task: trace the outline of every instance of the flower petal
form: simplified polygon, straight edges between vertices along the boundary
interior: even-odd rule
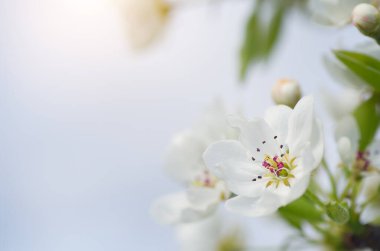
[[[371,199],[376,198],[374,197],[378,195],[378,193],[380,186],[380,174],[376,173],[367,173],[369,174],[364,176],[360,187],[360,191],[358,197],[358,201],[359,203],[363,203],[368,200]]]
[[[222,232],[224,223],[219,215],[217,214],[212,216],[198,222],[183,224],[179,225],[177,229],[177,235],[180,245],[180,251],[204,251],[217,250],[219,240],[222,236]]]
[[[250,197],[255,197],[261,194],[265,187],[265,178],[263,177],[267,170],[261,166],[258,166],[257,163],[253,162],[248,152],[240,142],[232,140],[225,140],[211,144],[204,154],[204,159],[207,166],[214,174],[225,181],[229,190],[237,194],[241,194]],[[257,178],[256,183],[251,180],[255,178]],[[262,177],[259,180],[258,176]]]
[[[208,210],[209,207],[211,207],[219,202],[221,198],[221,194],[219,190],[211,188],[205,187],[199,187],[191,186],[187,191],[188,200],[192,207],[198,210]]]
[[[352,146],[351,142],[348,137],[342,137],[338,140],[337,144],[338,152],[342,161],[347,165],[350,165],[355,159],[355,147]]]
[[[376,200],[376,202],[369,204],[362,212],[360,216],[360,222],[363,224],[368,224],[372,223],[378,225],[380,220],[380,202],[377,202]]]
[[[338,150],[341,159],[345,164],[350,165],[355,160],[356,154],[358,150],[358,144],[360,136],[359,133],[359,129],[356,122],[354,118],[350,115],[351,116],[346,116],[340,119],[337,124],[335,131],[335,136],[338,146]]]
[[[335,131],[335,136],[336,140],[338,140],[342,137],[347,137],[350,141],[353,146],[356,146],[355,151],[356,153],[357,149],[358,143],[360,136],[359,129],[357,124],[355,120],[352,115],[349,115],[345,116],[339,120],[338,120]]]
[[[209,207],[204,210],[200,210],[195,208],[191,205],[185,192],[178,192],[180,193],[171,194],[163,197],[155,201],[151,209],[151,213],[154,218],[158,222],[162,224],[175,224],[187,222],[194,222],[209,216],[216,210],[217,204],[210,205]]]
[[[358,4],[365,2],[369,3],[371,0],[311,0],[307,2],[310,10],[313,14],[313,18],[318,22],[322,24],[336,26],[342,26],[347,24],[350,22],[353,8]]]
[[[173,139],[167,155],[165,170],[172,178],[180,182],[184,182],[185,183],[191,181],[200,173],[205,169],[205,166],[202,159],[202,155],[204,151],[207,147],[207,143],[200,137],[194,133],[190,131],[186,131],[176,135]]]
[[[264,175],[268,171],[262,167],[254,166],[253,164],[241,163],[236,163],[226,162],[224,171],[225,181],[227,186],[231,192],[248,197],[256,197],[261,195],[265,191],[265,187],[268,180]]]
[[[242,214],[246,216],[250,216],[255,217],[268,215],[274,213],[281,205],[277,196],[268,193],[262,196],[255,198],[251,198],[242,196],[238,196],[228,200],[226,203],[226,208],[234,212]]]
[[[324,135],[322,126],[321,122],[317,119],[314,119],[314,120],[310,142],[310,148],[309,148],[312,154],[313,160],[314,161],[309,163],[311,168],[313,169],[317,167],[321,162],[323,157],[324,151]]]
[[[260,118],[256,118],[250,121],[243,119],[234,117],[229,119],[230,124],[235,127],[239,128],[240,132],[240,136],[239,139],[244,146],[250,151],[255,159],[262,161],[265,154],[272,155],[270,156],[278,155],[280,151],[280,145],[276,139],[277,134],[268,124],[264,119]]]
[[[279,106],[274,106],[268,109],[267,110],[265,114],[265,120],[276,133],[278,137],[278,141],[283,142],[286,140],[288,131],[288,121],[291,114],[292,110],[290,107],[282,105],[277,105]]]
[[[375,167],[379,170],[380,170],[380,140],[376,140],[370,145],[368,149],[369,153],[370,161],[371,165]]]
[[[289,131],[287,139],[287,143],[289,147],[290,153],[293,156],[299,157],[301,155],[302,151],[309,142],[311,138],[313,130],[313,125],[315,122],[313,102],[314,103],[312,96],[306,96],[299,101],[295,107],[289,119]]]
[[[223,140],[214,143],[209,146],[203,154],[203,158],[204,162],[209,170],[215,175],[220,178],[223,178],[223,173],[221,169],[227,161],[234,162],[248,162],[251,157],[249,153],[245,147],[238,141],[234,140]]]

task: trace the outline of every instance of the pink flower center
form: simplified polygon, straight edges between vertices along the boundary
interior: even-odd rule
[[[370,165],[369,155],[370,155],[368,151],[363,151],[365,152],[360,151],[358,152],[357,153],[356,160],[356,164],[355,162],[357,168],[363,171],[367,171],[369,169]]]
[[[288,172],[283,168],[285,167],[282,157],[277,156],[271,157],[268,155],[266,155],[263,162],[262,161],[262,166],[277,176],[281,176]],[[287,172],[284,172],[285,171]]]

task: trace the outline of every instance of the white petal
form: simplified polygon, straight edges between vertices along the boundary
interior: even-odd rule
[[[300,157],[307,147],[311,151],[313,159],[310,168],[316,168],[322,160],[324,148],[324,137],[322,127],[320,121],[316,119],[313,104],[313,97],[308,96],[301,99],[293,111],[289,120],[289,132],[288,136],[287,143],[289,147],[290,154],[295,157]]]
[[[326,107],[326,109],[329,113],[334,119],[339,119],[350,114],[360,103],[362,100],[363,91],[359,91],[358,89],[347,88],[339,92],[339,95],[333,93],[329,90],[322,90],[320,93],[324,104]],[[352,78],[350,79],[356,83]]]
[[[295,174],[296,177],[297,178],[292,181],[290,181],[291,186],[290,189],[290,193],[286,194],[288,195],[284,197],[283,201],[283,205],[286,205],[297,199],[303,195],[306,191],[308,187],[310,180],[310,173],[305,173],[307,172],[300,174],[299,175]]]
[[[369,204],[363,211],[360,216],[360,222],[363,224],[375,223],[379,224],[380,218],[380,202],[376,202]]]
[[[254,182],[251,180],[263,175],[264,173],[269,172],[264,168],[251,160],[251,156],[240,142],[232,140],[226,140],[224,141],[220,141],[210,145],[204,155],[205,162],[209,169],[216,175],[225,181],[229,190],[237,194],[254,197],[259,196],[265,187],[265,181],[264,177]]]
[[[176,135],[173,139],[167,155],[165,170],[172,178],[180,182],[187,182],[191,181],[201,172],[206,168],[202,159],[202,155],[208,144],[204,139],[193,132],[189,131],[184,132]]]
[[[207,167],[212,173],[218,177],[223,178],[223,174],[221,169],[227,161],[234,162],[248,162],[251,158],[249,153],[243,145],[239,141],[231,140],[221,140],[223,141],[216,142],[210,145],[206,150],[203,155],[203,160]]]
[[[349,23],[351,19],[352,10],[357,4],[365,2],[369,3],[371,0],[310,0],[308,4],[309,9],[312,11],[314,19],[321,24],[337,26],[341,26],[345,25]]]
[[[359,129],[355,120],[351,115],[342,118],[338,121],[335,132],[335,136],[338,146],[338,151],[340,155],[341,159],[345,164],[350,165],[355,160],[356,154],[358,150],[358,144],[360,136]]]
[[[209,217],[198,222],[183,224],[177,227],[177,236],[180,243],[181,251],[204,251],[217,250],[218,242],[221,237],[223,224],[221,219],[216,214],[211,217]]]
[[[281,105],[277,105],[279,106],[274,106],[268,109],[267,110],[265,114],[265,120],[277,134],[279,142],[285,142],[286,138],[287,138],[288,128],[288,122],[292,109],[287,106]]]
[[[350,115],[349,115],[340,119],[337,123],[336,129],[335,132],[335,136],[336,140],[338,140],[343,137],[347,137],[349,140],[351,144],[354,149],[353,149],[356,153],[358,146],[358,144],[360,136],[359,129],[355,119]]]
[[[257,198],[253,198],[238,196],[228,200],[226,203],[226,207],[228,210],[248,216],[256,217],[268,215],[274,213],[281,205],[277,196],[271,194],[267,194]]]
[[[356,150],[355,152],[355,147],[352,146],[351,142],[348,137],[342,137],[338,140],[337,144],[338,152],[342,161],[347,165],[349,165],[355,160],[355,156]]]
[[[268,171],[262,167],[252,165],[254,164],[238,163],[233,164],[227,162],[225,165],[224,174],[226,178],[225,181],[230,191],[237,194],[249,197],[256,197],[261,195],[265,191],[265,187],[268,180],[264,175]],[[262,177],[259,180],[258,176]],[[254,182],[253,179],[257,179]]]
[[[375,197],[378,193],[380,185],[380,175],[376,173],[370,173],[367,175],[363,177],[362,183],[360,187],[360,190],[358,198],[358,203],[362,203],[366,201]]]
[[[177,223],[181,221],[181,214],[183,209],[189,206],[186,193],[181,192],[179,193],[171,194],[160,198],[154,202],[152,207],[151,212],[156,221],[163,224],[170,224]]]
[[[313,126],[315,122],[314,111],[313,102],[314,104],[313,98],[309,96],[306,96],[299,101],[295,107],[290,117],[289,122],[289,131],[287,139],[288,147],[289,145],[290,154],[296,157],[301,156],[302,151],[306,145],[310,142],[313,130]]]
[[[265,120],[261,118],[256,118],[250,121],[244,119],[230,118],[229,120],[232,126],[239,128],[240,132],[240,136],[239,139],[246,148],[251,152],[255,159],[263,161],[264,154],[268,154],[272,156],[277,155],[280,151],[279,142],[275,139],[277,135],[275,131],[271,128]]]
[[[309,148],[312,154],[313,158],[313,162],[310,162],[311,168],[313,169],[317,167],[321,163],[324,153],[324,135],[322,126],[321,122],[317,119],[314,119],[314,120],[310,142],[310,148]]]
[[[378,169],[380,169],[380,141],[378,140],[376,140],[368,147],[369,155],[371,165],[377,168]]]
[[[151,213],[154,218],[158,222],[162,224],[175,224],[187,222],[192,222],[197,221],[206,217],[214,213],[217,207],[217,204],[212,205],[205,210],[200,210],[195,208],[191,205],[185,192],[181,192],[174,194],[168,195],[159,199],[155,201],[151,209]]]
[[[291,173],[296,177],[289,179],[290,187],[283,185],[285,184],[281,184],[276,188],[275,186],[271,186],[266,189],[270,192],[277,195],[281,201],[281,205],[284,206],[288,204],[302,196],[306,191],[309,185],[312,170],[307,166],[310,166],[313,161],[312,158],[306,158],[307,155],[311,155],[311,151],[305,151],[304,156],[297,164],[297,167]]]
[[[202,210],[205,211],[212,207],[219,202],[220,202],[221,194],[219,190],[211,188],[203,187],[198,187],[192,186],[187,190],[187,194],[189,202],[192,206],[194,208],[198,210]]]

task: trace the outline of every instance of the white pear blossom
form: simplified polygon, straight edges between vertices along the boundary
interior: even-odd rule
[[[320,94],[324,105],[327,111],[332,117],[335,121],[340,119],[352,113],[358,106],[363,100],[364,92],[356,89],[349,88],[345,88],[336,93],[326,90],[322,90]]]
[[[147,47],[159,37],[165,28],[172,6],[164,0],[115,0],[119,6],[126,23],[126,31],[130,44],[133,49],[141,49]]]
[[[360,189],[358,202],[364,206],[363,210],[360,216],[360,222],[363,224],[375,223],[380,224],[380,193],[379,195],[380,189],[380,173],[376,172],[369,173],[371,174],[364,175]]]
[[[209,146],[204,155],[205,163],[215,175],[226,182],[228,188],[237,196],[226,201],[226,207],[230,210],[249,216],[259,216],[271,214],[281,207],[286,205],[304,194],[308,186],[312,171],[319,165],[323,154],[323,136],[321,127],[315,116],[312,97],[304,97],[298,103],[293,110],[286,106],[281,105],[270,108],[266,113],[265,118],[256,118],[250,121],[240,118],[231,118],[231,125],[240,129],[240,135],[239,140],[225,140],[219,141]]]
[[[198,222],[183,224],[179,225],[177,229],[177,236],[180,243],[180,251],[234,251],[245,250],[245,240],[243,230],[239,224],[224,217],[219,214],[214,215]]]
[[[308,5],[309,10],[313,13],[314,19],[318,22],[325,25],[338,26],[348,25],[351,21],[352,10],[353,10],[355,6],[361,3],[370,3],[372,0],[309,0]]]
[[[340,119],[337,123],[335,135],[338,147],[338,152],[343,163],[350,168],[354,168],[361,173],[362,179],[358,199],[358,203],[364,205],[363,211],[360,215],[360,220],[362,224],[372,223],[375,221],[379,222],[380,218],[380,198],[379,194],[380,184],[380,141],[376,140],[363,151],[359,151],[359,146],[360,134],[359,129],[355,120],[352,116],[347,116]]]
[[[226,111],[221,103],[217,102],[205,113],[203,118],[193,128],[175,136],[168,152],[167,162],[165,168],[166,172],[176,181],[186,187],[186,191],[181,192],[163,197],[155,202],[152,211],[157,221],[168,224],[174,224],[184,222],[193,222],[209,216],[215,212],[219,203],[229,197],[230,193],[227,189],[224,182],[211,174],[203,161],[202,156],[208,145],[218,140],[236,138],[236,131],[228,126],[226,119]]]
[[[369,145],[365,151],[360,151],[359,146],[360,134],[359,129],[355,120],[352,116],[348,115],[348,116],[341,118],[337,123],[335,136],[338,147],[338,151],[342,161],[348,166],[354,165],[359,170],[364,172],[368,172],[380,170],[380,141],[375,140],[371,145]]]

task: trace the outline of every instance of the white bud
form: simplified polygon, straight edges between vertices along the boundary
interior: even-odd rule
[[[273,86],[272,91],[272,98],[276,104],[279,104],[286,105],[293,108],[301,98],[301,90],[299,85],[295,80],[285,79],[281,79],[277,81],[277,83]]]
[[[378,32],[379,32],[380,24],[380,11],[374,6],[370,4],[362,3],[353,8],[352,17],[353,25],[357,27],[364,35],[371,36]]]

